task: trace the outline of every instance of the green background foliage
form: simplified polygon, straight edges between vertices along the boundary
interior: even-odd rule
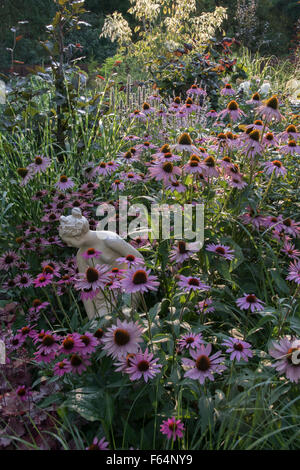
[[[44,40],[46,36],[45,25],[49,24],[55,12],[55,5],[53,0],[0,0],[0,67],[4,69],[10,66],[10,53],[5,49],[13,46],[13,35],[10,28],[17,25],[18,21],[28,20],[28,24],[18,25],[17,35],[23,35],[22,39],[17,43],[15,51],[15,59],[22,61],[26,64],[40,64],[45,58],[42,48],[39,44],[39,40]],[[299,16],[300,6],[299,2],[294,0],[259,0],[256,15],[257,19],[250,46],[252,51],[258,50],[264,54],[287,55],[294,32],[293,28]],[[116,52],[116,45],[105,39],[99,39],[105,15],[109,14],[116,10],[120,11],[133,27],[133,19],[126,13],[130,5],[129,0],[86,0],[85,7],[89,11],[84,18],[93,27],[80,29],[69,38],[70,42],[79,43],[83,46],[82,53],[85,62],[102,64],[105,58],[112,55]],[[223,25],[228,35],[238,35],[238,25],[235,19],[237,0],[198,0],[198,11],[213,11],[216,6],[223,6],[228,8],[228,19]]]

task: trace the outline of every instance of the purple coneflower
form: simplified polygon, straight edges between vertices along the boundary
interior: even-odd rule
[[[260,105],[261,103],[260,96],[258,92],[257,92],[252,95],[251,99],[246,101],[246,104],[255,105]]]
[[[210,286],[206,285],[200,281],[200,279],[196,277],[180,275],[179,278],[178,284],[179,288],[180,288],[186,292],[197,291],[197,290],[201,291],[205,291],[210,290]]]
[[[70,373],[72,369],[71,370],[71,366],[68,360],[67,359],[63,359],[63,360],[59,362],[54,365],[54,375],[60,376],[60,377],[67,373]]]
[[[252,312],[265,310],[263,304],[265,303],[259,299],[253,294],[244,294],[244,296],[236,300],[236,303],[240,309],[245,310],[251,309],[251,313]]]
[[[53,331],[45,331],[47,332],[43,332],[39,335],[37,335],[37,341],[40,343],[38,347],[38,351],[47,354],[55,352],[57,352],[59,348],[59,343],[60,337],[52,332]]]
[[[188,152],[198,154],[198,148],[193,145],[192,140],[189,134],[188,133],[184,133],[180,135],[178,139],[178,143],[173,147],[178,151],[182,151],[184,150]]]
[[[106,441],[105,437],[99,440],[96,436],[93,440],[93,442],[90,446],[86,447],[86,450],[92,451],[97,450],[108,450],[109,443]]]
[[[234,360],[235,358],[238,362],[242,359],[246,362],[248,362],[248,358],[252,358],[253,354],[251,350],[251,344],[233,337],[232,337],[223,341],[222,345],[226,346],[227,347],[226,352],[231,354],[230,355],[230,360]]]
[[[22,273],[24,274],[19,274],[15,277],[15,281],[16,285],[17,286],[21,288],[26,288],[30,287],[33,283],[33,279],[32,276],[27,273]]]
[[[66,354],[73,354],[79,352],[81,352],[82,348],[84,348],[84,344],[79,333],[71,333],[73,334],[68,334],[62,341],[60,347],[60,352]]]
[[[285,140],[283,139],[290,140],[290,139],[297,140],[300,136],[300,134],[297,130],[296,126],[292,125],[289,125],[284,132],[281,132],[278,136],[281,140]]]
[[[135,255],[130,254],[126,256],[116,259],[116,262],[122,264],[127,264],[128,268],[130,268],[142,265],[144,264],[144,260],[141,258],[135,256]]]
[[[73,187],[74,186],[74,182],[68,177],[65,175],[61,175],[58,181],[55,185],[57,187],[62,191],[64,191]]]
[[[81,375],[87,368],[91,363],[90,361],[83,357],[78,354],[72,354],[70,358],[69,363],[71,370],[71,372]]]
[[[293,281],[297,284],[300,284],[300,260],[295,260],[295,261],[290,263],[288,270],[289,273],[287,277],[285,278],[288,280]]]
[[[193,359],[182,358],[183,365],[190,368],[185,372],[184,376],[195,380],[199,380],[200,384],[204,384],[206,378],[214,382],[213,372],[220,374],[226,369],[226,366],[220,364],[224,359],[220,351],[219,351],[211,356],[212,346],[211,344],[204,345],[202,344],[196,350],[190,349],[190,354]]]
[[[44,171],[49,167],[50,163],[50,159],[46,157],[39,155],[37,155],[34,160],[35,161],[28,166],[28,167],[33,174],[45,172]]]
[[[287,172],[286,168],[283,165],[281,161],[277,160],[273,160],[273,161],[266,162],[262,165],[266,168],[265,169],[266,174],[270,175],[271,174],[275,171],[275,175],[278,176],[285,176]]]
[[[151,379],[160,372],[162,365],[157,364],[158,358],[153,359],[153,354],[148,352],[147,348],[144,353],[138,351],[130,361],[130,365],[126,370],[130,377],[129,377],[131,381],[138,380],[142,377],[146,383]]]
[[[230,84],[226,83],[228,84],[225,84],[224,88],[221,89],[220,94],[224,96],[230,96],[235,94],[236,93],[235,91]]]
[[[288,218],[284,218],[282,222],[282,226],[285,232],[286,233],[292,235],[292,237],[299,237],[300,233],[300,222],[296,222],[292,219]]]
[[[138,323],[123,321],[117,319],[117,324],[110,327],[104,335],[102,341],[104,344],[103,349],[107,351],[107,354],[119,359],[125,356],[130,353],[136,353],[138,349],[138,343],[142,342],[142,330]]]
[[[181,175],[181,171],[179,167],[174,166],[173,163],[168,161],[163,163],[158,163],[153,166],[149,168],[149,172],[150,176],[156,180],[160,181],[161,180],[166,184],[170,183],[170,181],[175,181],[176,179],[176,175]]]
[[[99,257],[102,253],[101,251],[97,250],[94,248],[88,248],[86,251],[81,254],[81,256],[85,259],[91,259],[97,257]]]
[[[196,252],[199,251],[199,245],[197,242],[193,243],[187,243],[184,241],[178,241],[172,248],[169,258],[171,262],[182,263],[192,255]]]
[[[226,108],[219,113],[218,117],[221,119],[222,119],[228,115],[229,115],[231,120],[234,121],[238,120],[240,117],[245,115],[245,114],[239,107],[238,103],[234,100],[233,100],[229,102]]]
[[[82,342],[84,346],[80,349],[80,353],[84,356],[88,354],[90,354],[94,352],[96,348],[99,344],[98,340],[96,339],[94,335],[93,335],[89,332],[85,332],[84,334],[80,335],[80,339]]]
[[[285,337],[277,342],[274,341],[268,353],[278,361],[272,366],[281,374],[285,374],[286,378],[290,380],[291,382],[298,383],[300,376],[300,340],[296,339],[292,340]]]
[[[91,267],[87,268],[85,273],[79,273],[76,277],[75,288],[79,290],[83,290],[88,289],[96,290],[103,289],[105,285],[109,280],[107,267],[105,265],[101,265],[97,264],[95,267]]]
[[[32,393],[29,388],[28,388],[24,385],[20,385],[22,386],[18,386],[18,387],[16,390],[16,395],[24,402],[25,402],[29,399],[32,394]]]
[[[132,293],[139,292],[143,293],[152,290],[157,290],[159,285],[159,281],[157,280],[157,276],[151,275],[150,270],[140,269],[140,268],[135,270],[133,269],[128,270],[123,280],[122,278],[121,284],[122,288],[128,293]]]
[[[300,154],[300,147],[296,142],[295,140],[291,140],[284,146],[279,148],[279,151],[285,154],[289,154],[293,155],[296,154]]]
[[[196,349],[201,345],[199,344],[203,343],[202,334],[200,333],[196,334],[191,332],[181,335],[178,341],[178,347],[180,352],[184,349],[189,349],[191,348]]]
[[[205,314],[210,313],[215,311],[215,308],[212,306],[213,302],[211,298],[208,298],[204,300],[197,303],[196,307],[199,314]]]
[[[265,104],[260,105],[256,110],[257,113],[261,114],[264,119],[268,122],[272,120],[273,118],[278,121],[281,121],[283,117],[280,113],[279,110],[279,103],[278,99],[275,95],[265,101]]]
[[[285,241],[284,246],[281,250],[283,252],[288,255],[288,257],[292,258],[293,259],[298,259],[300,256],[300,251],[294,247],[296,246],[288,241]]]
[[[234,253],[234,250],[233,250],[228,246],[221,244],[216,244],[212,243],[212,244],[207,245],[206,250],[212,252],[216,253],[222,257],[223,257],[226,259],[230,260],[234,259],[234,255],[231,253]]]
[[[13,267],[17,265],[17,263],[19,260],[19,256],[13,251],[9,250],[0,257],[0,269],[7,271]]]
[[[179,418],[178,420],[175,419],[177,418],[173,417],[163,421],[163,422],[160,426],[160,430],[162,434],[166,435],[168,439],[172,438],[174,442],[175,441],[177,437],[182,439],[183,435],[183,431],[185,430],[184,425]]]
[[[42,273],[37,276],[37,278],[33,281],[35,287],[44,287],[53,282],[53,276],[49,274],[43,273]]]

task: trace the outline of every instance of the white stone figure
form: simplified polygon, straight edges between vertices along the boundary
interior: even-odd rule
[[[144,257],[132,246],[115,233],[110,231],[91,231],[89,228],[89,222],[82,214],[80,208],[72,208],[72,215],[60,217],[59,234],[61,238],[68,246],[79,248],[77,255],[78,272],[85,273],[88,267],[92,267],[97,264],[103,265],[107,265],[109,269],[116,267],[123,269],[127,268],[126,264],[117,263],[116,259],[131,254],[139,258]],[[112,307],[107,301],[100,291],[95,298],[83,301],[89,320],[95,317],[101,317],[111,313]],[[88,248],[93,248],[101,252],[100,256],[90,259],[85,259],[82,255]],[[133,301],[138,304],[138,295]]]

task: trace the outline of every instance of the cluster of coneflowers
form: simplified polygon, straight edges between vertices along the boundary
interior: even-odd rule
[[[25,301],[27,324],[9,339],[6,350],[13,352],[22,347],[31,339],[36,348],[34,359],[36,363],[44,363],[50,367],[55,375],[82,374],[93,366],[93,355],[100,347],[112,359],[115,371],[127,375],[131,381],[141,380],[148,383],[164,371],[164,366],[151,342],[145,341],[143,327],[137,322],[118,319],[102,330],[69,333],[63,336],[49,329],[40,331],[36,326],[41,319],[58,321],[56,302],[61,297],[72,303],[74,299],[93,300],[100,292],[104,293],[108,302],[117,294],[151,293],[163,288],[160,278],[160,269],[147,267],[143,259],[130,255],[117,259],[126,269],[108,269],[97,261],[101,253],[93,248],[87,249],[82,255],[90,265],[84,273],[78,273],[75,257],[64,258],[63,244],[57,230],[60,216],[68,214],[73,207],[78,207],[89,221],[91,231],[96,229],[95,211],[100,203],[97,198],[103,189],[111,196],[139,194],[148,185],[162,191],[169,200],[181,204],[198,201],[206,189],[221,187],[220,194],[227,190],[238,197],[240,192],[262,177],[267,183],[264,200],[274,178],[285,178],[288,173],[289,160],[300,153],[299,132],[294,124],[285,125],[285,129],[278,133],[272,130],[273,123],[282,123],[283,117],[279,110],[279,99],[274,95],[264,102],[257,92],[241,107],[235,97],[237,93],[229,83],[221,89],[222,100],[229,100],[224,109],[219,112],[212,109],[207,112],[203,104],[207,92],[196,84],[188,90],[186,99],[176,97],[166,105],[158,94],[150,96],[140,109],[133,112],[130,117],[136,124],[136,134],[123,136],[121,151],[115,156],[95,162],[91,161],[84,164],[81,175],[75,178],[62,172],[50,188],[42,178],[54,164],[48,156],[38,155],[25,167],[16,169],[23,186],[38,181],[40,188],[31,198],[43,210],[40,226],[28,221],[17,227],[20,234],[16,239],[16,247],[8,249],[0,258],[0,267],[4,278],[3,287],[10,292],[16,291],[23,297],[29,293]],[[226,370],[225,361],[247,362],[254,354],[251,344],[244,338],[228,336],[221,344],[227,357],[210,341],[205,341],[201,333],[192,330],[177,337],[176,349],[185,377],[199,382],[212,381]],[[300,285],[300,254],[296,240],[300,235],[300,223],[285,213],[265,213],[260,205],[256,206],[249,202],[249,206],[239,214],[240,222],[255,234],[267,233],[284,264],[286,280],[290,281],[292,289]],[[185,294],[185,299],[194,298],[195,314],[213,314],[215,310],[211,281],[198,267],[198,245],[181,240],[171,243],[168,255],[168,269],[172,275],[173,293]],[[300,366],[296,354],[300,349],[300,340],[294,337],[285,336],[272,344],[268,354],[275,359],[273,366],[279,374],[296,383],[300,381]],[[150,132],[152,119],[162,118],[167,130],[169,123],[179,125],[204,112],[205,117],[216,132],[204,133],[194,140],[188,131],[180,132],[176,142],[167,131],[144,133],[143,122]],[[203,248],[208,255],[229,264],[235,260],[235,248],[215,239],[207,240]],[[264,314],[265,303],[253,292],[241,292],[234,302],[240,310],[252,314]],[[184,426],[180,419],[172,417],[162,423],[161,432],[174,440],[183,436]],[[151,242],[137,237],[129,242],[148,256],[158,248],[155,240]],[[30,398],[30,390],[21,384],[16,392],[22,401]],[[108,444],[105,439],[95,438],[90,448],[106,449]],[[38,271],[33,257],[42,259]],[[121,213],[118,202],[114,202],[120,221]],[[253,118],[253,124],[245,124],[248,114]],[[233,131],[239,119],[243,121],[237,131]]]

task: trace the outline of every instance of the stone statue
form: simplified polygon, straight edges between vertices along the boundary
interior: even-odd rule
[[[77,257],[78,272],[85,273],[88,268],[96,264],[102,265],[105,264],[110,269],[117,267],[121,269],[127,269],[127,265],[115,262],[117,259],[131,254],[138,258],[143,258],[141,254],[132,246],[115,233],[110,231],[91,231],[89,228],[89,222],[82,214],[80,208],[72,208],[72,215],[60,217],[59,234],[61,238],[68,246],[78,248]],[[111,306],[100,291],[95,298],[83,301],[87,314],[90,320],[95,317],[104,316],[111,313]],[[99,256],[92,259],[85,259],[82,255],[89,247],[101,252]],[[135,304],[139,303],[136,295]]]

